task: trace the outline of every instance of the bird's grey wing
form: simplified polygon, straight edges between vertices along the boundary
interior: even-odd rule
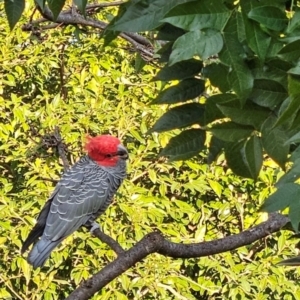
[[[53,241],[61,240],[71,234],[88,221],[91,216],[101,209],[101,208],[106,202],[109,195],[109,181],[108,174],[100,168],[94,167],[86,167],[82,168],[80,165],[75,167],[63,177],[59,184],[57,191],[53,198],[46,222],[46,223],[43,235],[46,239]]]

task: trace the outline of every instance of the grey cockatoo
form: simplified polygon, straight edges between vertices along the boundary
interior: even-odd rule
[[[23,244],[22,253],[26,251],[30,245],[34,243],[33,247],[28,256],[27,260],[34,268],[41,267],[49,256],[52,250],[61,243],[63,239],[70,235],[82,226],[84,226],[92,230],[97,228],[95,221],[107,208],[111,202],[113,197],[126,175],[126,160],[128,157],[128,153],[126,149],[117,138],[109,135],[103,135],[92,138],[88,138],[86,145],[87,155],[83,157],[67,171],[63,175],[52,194],[44,206],[39,215],[36,224]]]

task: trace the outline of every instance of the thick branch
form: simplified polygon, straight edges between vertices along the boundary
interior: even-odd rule
[[[159,232],[154,232],[147,235],[133,247],[119,256],[118,258],[109,264],[100,271],[87,280],[82,282],[78,288],[68,297],[65,299],[72,300],[81,300],[88,299],[94,295],[98,291],[103,287],[140,261],[150,254],[156,252],[160,244],[164,239]]]
[[[189,258],[207,256],[232,250],[252,243],[257,240],[265,237],[273,233],[278,231],[289,222],[289,218],[278,213],[270,214],[268,221],[262,223],[252,228],[235,235],[230,236],[220,239],[208,242],[189,244],[183,244],[173,243],[165,239],[160,232],[154,232],[147,235],[134,246],[122,254],[116,259],[90,278],[82,283],[67,299],[70,300],[85,300],[90,298],[98,291],[120,275],[150,254],[155,252],[175,258]]]
[[[267,221],[260,224],[242,232],[238,234],[229,236],[224,238],[207,242],[196,243],[192,244],[183,244],[173,243],[164,239],[158,253],[175,258],[191,258],[200,257],[217,254],[236,249],[243,246],[248,245],[258,240],[266,237],[272,233],[279,231],[281,228],[289,222],[289,218],[285,216],[278,213],[271,213]]]

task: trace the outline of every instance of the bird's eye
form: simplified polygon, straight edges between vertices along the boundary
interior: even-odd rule
[[[106,157],[109,158],[113,157],[113,155],[111,154],[106,154]]]
[[[118,156],[124,159],[127,159],[128,157],[128,153],[125,151],[121,150],[120,149],[117,153]]]

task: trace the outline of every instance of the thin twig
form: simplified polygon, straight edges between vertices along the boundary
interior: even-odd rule
[[[59,181],[60,180],[50,179],[52,178],[47,178],[39,176],[39,179],[46,181],[48,181],[54,183],[58,183]]]
[[[86,10],[90,9],[99,8],[110,7],[115,6],[119,6],[125,3],[124,1],[116,1],[114,2],[110,2],[108,3],[106,2],[94,4],[90,4],[86,6]]]
[[[37,8],[35,7],[30,17],[29,22],[30,23],[32,23],[33,19],[33,17],[35,13],[37,10]]]
[[[69,169],[70,165],[68,160],[66,156],[64,144],[61,136],[60,131],[58,126],[56,126],[54,132],[54,136],[57,142],[57,145],[56,145],[58,152],[59,156],[61,159],[63,163],[64,169],[64,171],[67,171]]]
[[[119,243],[109,236],[103,232],[98,228],[98,229],[93,230],[93,232],[92,234],[97,237],[104,243],[108,245],[117,255],[119,255],[125,252],[125,251],[121,246]]]
[[[68,91],[66,86],[65,85],[65,61],[64,56],[65,48],[66,44],[63,44],[61,50],[60,55],[59,53],[60,61],[60,69],[59,67],[60,83],[61,95],[64,100],[66,100],[68,95]]]
[[[18,295],[16,291],[15,291],[11,285],[9,280],[5,280],[0,273],[0,278],[2,279],[1,282],[2,280],[4,284],[15,296],[15,297],[21,300],[24,299]],[[11,277],[10,279],[12,279]]]

